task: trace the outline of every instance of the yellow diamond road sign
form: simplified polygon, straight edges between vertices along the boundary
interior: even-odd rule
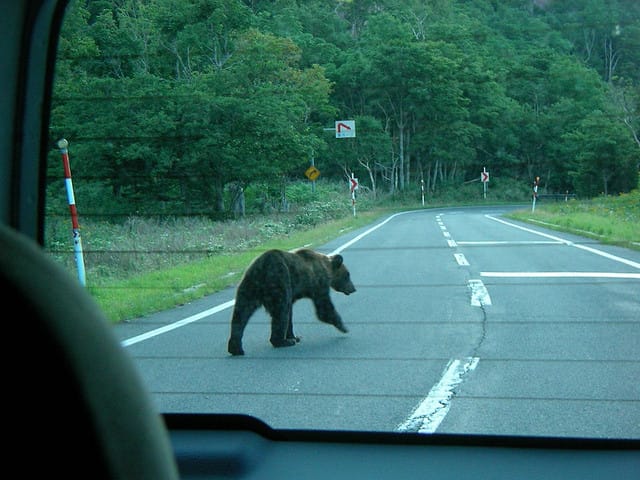
[[[314,181],[315,180],[319,177],[320,173],[320,172],[315,166],[311,166],[305,171],[305,175],[310,180]]]

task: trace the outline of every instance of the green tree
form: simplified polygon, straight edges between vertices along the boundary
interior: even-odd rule
[[[628,132],[623,125],[611,121],[608,115],[601,111],[594,111],[581,121],[579,127],[574,131],[566,134],[563,138],[565,142],[564,150],[571,159],[572,169],[570,173],[574,180],[577,194],[588,197],[600,194],[608,195],[628,192],[638,186],[638,160],[640,156]]]

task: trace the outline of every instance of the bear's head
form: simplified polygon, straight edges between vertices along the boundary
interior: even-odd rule
[[[356,289],[350,278],[350,274],[343,261],[343,257],[341,255],[337,254],[329,257],[331,265],[331,286],[334,290],[348,295],[355,292]]]

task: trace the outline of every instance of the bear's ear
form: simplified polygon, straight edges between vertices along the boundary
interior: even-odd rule
[[[336,269],[340,267],[343,263],[343,258],[341,255],[337,254],[330,257],[331,259],[331,265],[333,269]]]

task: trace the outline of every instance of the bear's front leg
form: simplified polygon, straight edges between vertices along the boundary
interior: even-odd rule
[[[244,355],[244,351],[242,347],[242,343],[241,339],[237,338],[230,338],[228,342],[228,352],[233,355]]]
[[[270,341],[275,348],[277,348],[293,346],[297,343],[296,340],[291,339],[283,338],[276,339],[272,337]]]
[[[336,310],[329,296],[319,296],[313,300],[315,306],[317,318],[321,321],[333,325],[340,331],[344,333],[348,333],[348,329],[344,324],[340,316]]]

